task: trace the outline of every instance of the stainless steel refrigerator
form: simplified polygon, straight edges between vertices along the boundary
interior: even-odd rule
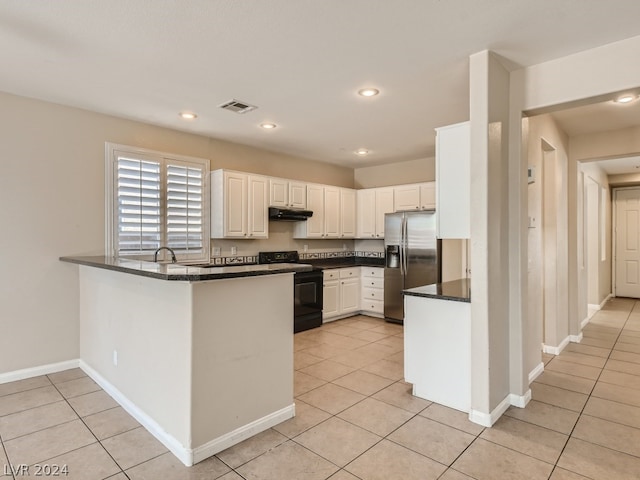
[[[437,283],[441,281],[441,240],[436,238],[436,218],[435,211],[422,211],[418,212],[408,212],[390,213],[385,215],[385,260],[384,283],[384,314],[387,321],[398,323],[402,323],[404,318],[404,306],[402,290],[410,288]]]

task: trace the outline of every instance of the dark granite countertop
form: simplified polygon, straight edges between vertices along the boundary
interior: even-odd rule
[[[278,264],[272,265],[262,264],[204,267],[175,264],[157,263],[132,259],[101,256],[67,256],[60,257],[60,261],[126,273],[170,281],[186,281],[190,282],[276,274],[281,273],[292,273],[298,271],[310,271],[314,268],[308,264]]]
[[[463,302],[471,302],[470,283],[470,279],[466,278],[440,283],[412,288],[403,291],[404,295],[423,297],[444,300]]]
[[[343,257],[326,259],[312,260],[306,260],[304,261],[317,269],[323,269],[344,268],[362,266],[369,266],[384,267],[385,263],[384,258],[374,257],[366,257],[362,256],[358,257],[354,256],[355,257]]]

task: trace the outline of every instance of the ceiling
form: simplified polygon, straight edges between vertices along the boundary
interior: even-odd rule
[[[434,156],[434,128],[469,119],[468,56],[488,48],[508,59],[514,65],[527,66],[640,34],[640,3],[636,0],[558,0],[545,2],[529,0],[131,0],[1,0],[0,5],[0,91],[31,97],[217,138],[291,155],[355,167]],[[254,111],[239,115],[217,107],[232,98],[258,106]],[[372,86],[381,90],[378,96],[366,99],[357,95],[358,89]],[[578,132],[598,127],[574,118],[569,128]],[[189,122],[178,117],[179,111],[194,111],[199,117]],[[273,121],[278,127],[267,131],[258,125]],[[371,153],[361,158],[353,152],[362,147]]]

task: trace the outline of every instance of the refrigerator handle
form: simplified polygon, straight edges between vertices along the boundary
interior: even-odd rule
[[[402,218],[400,240],[401,246],[400,244],[401,256],[401,262],[402,268],[401,273],[403,277],[407,274],[406,251],[406,238],[407,228],[406,221],[406,217],[403,213]]]

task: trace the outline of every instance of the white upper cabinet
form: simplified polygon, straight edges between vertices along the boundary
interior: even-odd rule
[[[380,239],[384,238],[384,214],[394,212],[394,191],[393,187],[385,187],[357,190],[357,238],[376,238]]]
[[[297,223],[294,229],[294,238],[354,238],[356,221],[356,205],[355,190],[325,185],[307,184],[306,196],[307,202],[307,209],[312,211],[313,215],[308,220]]]
[[[324,234],[323,238],[340,238],[340,188],[336,187],[324,186]]]
[[[394,186],[394,211],[428,210],[435,209],[436,202],[435,199],[435,182],[422,183]]]
[[[436,209],[436,182],[434,181],[420,184],[420,208],[423,210],[429,210]]]
[[[470,122],[465,122],[436,129],[436,184],[437,210],[437,238],[470,238]]]
[[[269,178],[269,206],[284,208],[292,208],[307,209],[306,193],[307,195],[306,183],[277,178]]]
[[[268,178],[239,172],[221,170],[216,170],[211,173],[211,238],[268,238],[268,215],[267,211],[268,189]]]
[[[410,184],[408,185],[403,185],[394,187],[394,211],[418,210],[420,207],[420,188],[419,184]]]
[[[384,238],[385,214],[394,212],[394,189],[391,187],[377,188],[375,201],[376,207],[376,238]]]
[[[356,234],[356,191],[352,189],[342,188],[340,191],[340,232],[341,238],[355,238]]]
[[[297,222],[294,228],[294,238],[339,238],[339,220],[340,192],[338,187],[334,187],[314,184],[307,184],[306,199],[307,197],[307,209],[312,211],[313,215],[305,221]]]
[[[247,207],[248,211],[247,216],[247,237],[252,238],[268,238],[268,208],[267,204],[269,183],[267,177],[249,175],[247,180],[248,188]]]

